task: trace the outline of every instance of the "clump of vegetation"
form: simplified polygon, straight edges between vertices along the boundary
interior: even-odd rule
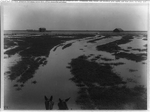
[[[40,62],[33,60],[35,59],[29,58],[30,59],[26,58],[22,58],[22,60],[17,63],[13,66],[9,68],[10,71],[8,75],[10,80],[14,80],[17,79],[17,82],[20,83],[24,83],[30,79],[34,77],[34,75],[35,71],[39,68],[40,64],[39,64]]]
[[[102,60],[107,61],[112,61],[114,59],[102,58],[101,57]]]
[[[53,52],[54,51],[59,47],[64,45],[63,44],[63,43],[62,43],[58,45],[54,48]]]
[[[147,51],[147,49],[131,49],[133,50],[141,52],[143,51]]]
[[[122,37],[122,39],[114,41],[115,42],[112,42],[102,45],[97,46],[97,50],[106,51],[112,53],[117,52],[122,49],[117,45],[124,44],[125,44],[129,42],[133,39],[132,35],[126,35]]]
[[[91,40],[86,43],[95,43],[97,41],[108,38],[108,37],[105,36],[105,37],[100,38]]]
[[[4,37],[4,41],[5,45],[4,43],[4,49],[7,49],[13,46],[17,45],[18,44],[14,43],[15,42],[11,40],[13,39],[5,38]]]
[[[106,86],[115,85],[123,83],[126,83],[115,73],[113,73],[112,68],[112,67],[107,64],[108,65],[101,65],[97,63],[88,61],[86,59],[88,58],[85,56],[81,56],[76,59],[73,59],[71,63],[71,65],[73,68],[71,70],[72,74],[73,74],[80,80],[87,84],[96,82],[102,86]]]
[[[127,88],[126,83],[128,82],[123,81],[121,77],[117,74],[113,72],[112,67],[108,64],[97,64],[99,63],[89,61],[87,57],[84,55],[82,55],[75,59],[72,59],[71,63],[70,64],[71,67],[69,68],[73,76],[73,77],[70,79],[76,83],[76,84],[80,89],[78,93],[79,95],[76,101],[77,104],[81,105],[81,108],[84,109],[129,109],[124,106],[129,103],[133,103],[135,105],[134,109],[145,109],[147,108],[146,101],[147,100],[142,97],[146,92],[146,89],[142,86],[138,86],[134,88]],[[138,90],[139,88],[139,92]]]
[[[7,46],[9,48],[13,47],[17,45],[17,47],[10,49],[4,52],[5,55],[6,53],[9,57],[16,54],[17,53],[18,53],[22,50],[26,49],[29,45],[29,43],[24,41],[26,40],[24,39],[19,39],[13,38],[9,38],[9,41],[11,41],[11,43],[7,41],[3,41],[5,42],[4,45],[5,46]],[[6,38],[6,40],[7,40],[7,39]],[[19,42],[19,40],[20,40],[20,41]],[[17,44],[16,45],[16,43],[17,43]]]
[[[121,58],[126,58],[126,59],[134,61],[139,62],[143,60],[146,60],[147,58],[147,54],[146,53],[136,54],[131,53],[119,52],[121,53],[116,53],[115,56]]]
[[[73,43],[70,43],[66,44],[66,45],[61,48],[64,49],[71,46],[72,44]]]
[[[104,65],[111,65],[116,66],[125,64],[126,63],[120,62],[112,62],[106,63],[102,62],[99,64]]]

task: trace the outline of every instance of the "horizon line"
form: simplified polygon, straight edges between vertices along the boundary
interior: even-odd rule
[[[112,30],[45,30],[48,31],[114,31]],[[17,30],[3,30],[6,31],[38,31],[40,30],[29,29],[23,30],[25,29],[19,30],[15,29]],[[146,30],[124,30],[121,32],[130,31],[148,31]]]

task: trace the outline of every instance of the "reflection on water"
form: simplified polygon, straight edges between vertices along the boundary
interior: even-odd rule
[[[53,94],[54,108],[55,110],[58,109],[57,103],[59,102],[59,98],[65,99],[71,97],[67,104],[68,104],[69,109],[134,109],[146,109],[145,100],[141,99],[141,93],[145,98],[146,78],[146,56],[137,61],[127,59],[130,58],[129,53],[133,53],[133,55],[141,54],[140,50],[134,50],[139,49],[138,45],[134,45],[140,43],[142,47],[142,53],[146,53],[145,47],[146,41],[144,36],[136,37],[132,36],[133,39],[123,40],[123,36],[101,36],[96,35],[95,37],[89,37],[81,39],[77,39],[71,40],[63,38],[63,45],[61,39],[45,38],[40,38],[35,39],[31,38],[20,39],[11,39],[5,40],[5,44],[9,44],[6,48],[5,56],[9,56],[4,59],[6,63],[5,66],[5,100],[4,105],[10,109],[25,109],[29,110],[36,109],[45,110],[44,99],[45,95],[49,97]],[[105,45],[113,46],[112,50],[116,50],[115,53],[109,50]],[[120,51],[127,54],[125,58],[119,54]],[[80,62],[78,64],[78,59],[83,54],[85,58],[80,58]],[[131,47],[130,52],[124,51],[128,49],[127,46]],[[140,102],[144,102],[143,105],[137,108],[137,105],[140,105]],[[129,100],[129,99],[135,95],[134,99]],[[13,47],[17,43],[18,47]],[[99,76],[102,72],[104,76]],[[122,104],[123,106],[118,105],[118,103]],[[139,99],[138,103],[136,99]],[[109,95],[114,92],[111,96]],[[75,63],[74,60],[77,60]],[[100,68],[98,67],[100,64]]]

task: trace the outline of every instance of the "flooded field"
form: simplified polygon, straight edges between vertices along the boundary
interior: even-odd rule
[[[6,110],[45,110],[45,101],[44,96],[48,97],[53,96],[54,105],[53,109],[58,111],[58,106],[59,98],[64,99],[71,98],[67,103],[69,109],[76,110],[86,109],[87,110],[95,109],[104,110],[121,109],[136,110],[138,109],[143,110],[147,109],[147,32],[125,32],[121,33],[105,32],[99,32],[97,33],[88,33],[64,34],[66,35],[58,34],[54,35],[46,34],[31,34],[29,35],[26,33],[20,36],[20,33],[10,34],[5,34],[4,41],[4,80],[4,105]]]

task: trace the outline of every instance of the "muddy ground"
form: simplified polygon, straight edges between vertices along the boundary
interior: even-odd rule
[[[116,110],[121,109],[134,109],[134,110],[138,109],[143,110],[147,109],[147,89],[142,85],[138,85],[130,89],[127,85],[128,81],[132,81],[131,79],[125,80],[122,78],[120,74],[114,71],[114,66],[124,65],[124,62],[114,62],[114,60],[106,57],[102,57],[100,54],[96,56],[95,54],[84,55],[84,52],[82,55],[71,60],[71,61],[67,67],[70,71],[72,75],[71,81],[72,81],[79,87],[78,96],[76,100],[76,103],[81,106],[81,109],[103,109],[107,110],[114,109]],[[72,46],[74,42],[63,44],[67,41],[71,40],[75,40],[78,42],[83,40],[79,39],[87,39],[87,43],[96,44],[96,42],[108,38],[112,38],[112,36],[122,36],[122,38],[102,45],[97,45],[95,49],[99,52],[104,51],[111,54],[115,56],[115,60],[124,59],[130,60],[136,62],[141,62],[145,64],[146,63],[141,61],[147,61],[147,44],[144,45],[144,49],[137,48],[127,47],[127,49],[123,49],[120,45],[126,44],[130,42],[135,38],[135,34],[112,34],[104,33],[103,35],[99,35],[95,40],[95,35],[91,34],[83,35],[58,35],[52,36],[44,35],[36,37],[32,36],[31,37],[17,38],[4,38],[4,49],[8,49],[3,53],[8,56],[4,58],[9,58],[14,55],[18,54],[21,58],[18,62],[9,68],[9,71],[5,72],[5,75],[12,81],[16,81],[13,87],[18,91],[24,87],[26,82],[34,77],[36,70],[41,66],[45,66],[47,63],[47,59],[50,54],[50,50],[54,47],[53,51],[56,51],[61,45],[63,50],[68,48]],[[143,40],[145,41],[147,40],[147,36],[143,34]],[[134,72],[138,70],[129,69],[130,72]],[[36,79],[35,81],[32,81],[33,85],[37,83]],[[134,53],[130,51],[138,51],[138,53]],[[79,49],[83,51],[85,50],[82,48]],[[89,36],[91,38],[85,38]]]

